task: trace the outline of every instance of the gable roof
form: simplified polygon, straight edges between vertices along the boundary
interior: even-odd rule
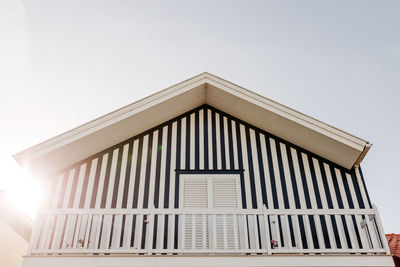
[[[211,74],[205,72],[105,115],[18,153],[13,157],[25,168],[41,176],[56,172],[78,161],[127,139],[203,104],[208,104],[255,126],[349,169],[361,162],[371,145],[366,141],[278,103]]]

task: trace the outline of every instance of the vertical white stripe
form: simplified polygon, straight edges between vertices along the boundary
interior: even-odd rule
[[[335,171],[339,187],[339,189],[341,193],[344,210],[349,208],[349,204],[344,186],[343,182],[344,176],[343,178],[339,169],[335,168]],[[347,230],[349,235],[352,248],[358,248],[358,243],[357,243],[353,224],[349,215],[345,215],[344,217],[346,222]]]
[[[247,207],[249,209],[253,208],[252,204],[251,191],[250,183],[249,170],[249,166],[247,152],[246,137],[245,130],[245,126],[242,124],[240,124],[240,132],[241,140],[242,152],[243,164],[244,172],[245,188],[245,192]]]
[[[122,202],[124,189],[125,179],[127,161],[127,157],[129,148],[129,144],[127,144],[123,146],[123,148],[121,166],[119,179],[119,183],[117,196],[116,207],[118,209],[122,208]],[[122,225],[122,221],[123,215],[115,215],[114,227],[113,232],[112,243],[111,248],[119,248],[120,244]]]
[[[160,167],[161,165],[160,175],[159,198],[159,208],[164,208],[164,200],[165,178],[165,172],[166,158],[167,146],[168,130],[168,126],[165,126],[163,129],[161,159]],[[164,234],[164,223],[165,217],[164,215],[160,215],[159,217],[158,215],[157,236],[157,243],[156,248],[159,249],[163,248]]]
[[[223,117],[224,133],[223,132],[224,136],[225,153],[226,165],[226,169],[230,169],[231,168],[230,163],[230,150],[229,143],[228,130],[228,126],[227,119],[224,115]]]
[[[181,121],[181,156],[180,163],[181,161],[180,167],[181,169],[185,169],[186,157],[186,117],[183,117]]]
[[[177,122],[173,122],[172,127],[171,153],[170,178],[169,208],[173,208],[174,206],[175,194],[175,175],[176,159],[177,137]],[[175,221],[175,217],[176,216],[173,215],[169,216],[168,233],[168,248],[173,249],[174,245],[174,237]],[[194,138],[195,133],[194,132],[194,112],[191,116],[193,115],[193,121],[191,118],[191,125],[193,125],[193,134],[191,131],[191,133]]]
[[[270,144],[271,153],[273,164],[273,169],[274,171],[276,188],[278,199],[279,208],[281,208],[281,209],[285,207],[284,204],[282,189],[281,180],[277,155],[275,140],[271,138],[269,138]]]
[[[212,114],[210,109],[208,109],[207,112],[208,118],[207,122],[208,126],[208,145],[209,163],[209,169],[214,169],[213,160],[213,150],[212,133]]]
[[[298,189],[300,204],[300,208],[304,209],[307,208],[306,206],[304,189],[303,186],[301,175],[298,158],[297,155],[297,150],[293,148],[290,148],[292,157],[295,174],[297,187]]]
[[[254,177],[256,192],[257,205],[259,209],[263,207],[263,202],[261,189],[260,176],[259,170],[258,157],[256,145],[255,132],[253,129],[250,129],[250,140],[251,150],[253,162]]]
[[[292,184],[291,177],[288,160],[287,155],[286,146],[284,143],[280,142],[279,142],[281,153],[282,158],[282,162],[284,173],[287,188],[287,192],[289,203],[289,207],[290,209],[294,209],[296,208]]]
[[[63,201],[62,208],[68,208],[68,205],[70,197],[73,181],[75,173],[75,168],[74,168],[69,171],[69,174],[65,191],[65,193]]]
[[[115,182],[116,168],[117,167],[118,155],[119,149],[115,149],[113,152],[112,162],[111,165],[109,181],[109,185],[107,195],[105,208],[111,208],[112,201],[113,195],[114,186]]]
[[[148,207],[149,208],[154,208],[154,199],[155,189],[154,191],[155,186],[156,166],[157,158],[158,140],[159,130],[157,130],[153,132],[153,138],[152,151],[151,164],[149,187]]]
[[[336,195],[336,192],[333,183],[333,179],[331,174],[330,167],[328,164],[324,163],[324,167],[326,175],[328,185],[330,193],[331,193],[332,204],[334,209],[338,209],[338,203]]]
[[[133,204],[133,199],[136,169],[137,167],[138,145],[139,141],[140,140],[136,139],[129,145],[132,145],[131,165],[130,171],[128,193],[127,199],[126,206],[127,209],[131,209]],[[133,217],[133,215],[127,215],[125,221],[124,233],[123,242],[123,246],[124,248],[128,248],[130,247],[132,231]]]
[[[200,169],[204,169],[204,109],[200,109],[202,110],[199,110],[199,167]]]
[[[118,193],[117,197],[116,208],[122,208],[123,193],[124,191],[125,184],[126,170],[127,166],[127,162],[129,147],[130,144],[129,143],[125,145],[124,144],[123,149],[121,165],[119,182]]]
[[[138,149],[139,140],[137,139],[135,140],[134,140],[133,144],[131,143],[133,146],[132,150],[131,163],[130,175],[128,192],[127,203],[127,208],[132,208],[133,204],[134,191],[136,170],[137,169]]]
[[[365,208],[370,208],[367,195],[366,192],[366,188],[365,190],[361,175],[359,168],[355,168],[355,171],[357,182],[359,186],[362,198],[364,205]]]
[[[338,184],[340,193],[341,195],[344,209],[348,209],[349,208],[349,204],[347,199],[346,192],[344,188],[343,182],[343,178],[339,169],[335,168],[334,168]]]
[[[168,126],[165,126],[163,129],[162,147],[161,158],[160,178],[159,197],[159,208],[164,208],[164,200],[165,186],[166,158],[166,154],[168,149],[167,146],[168,130]]]
[[[147,160],[148,148],[149,135],[148,134],[143,137],[143,141],[141,159],[141,164],[139,180],[138,199],[138,203],[137,208],[139,209],[143,209],[143,205],[144,191],[146,175]],[[137,218],[135,227],[134,246],[136,249],[140,249],[141,247],[143,228],[144,215],[137,215]]]
[[[267,156],[265,135],[264,135],[260,133],[260,141],[262,156],[262,161],[264,164],[264,176],[266,188],[267,198],[267,202],[269,210],[274,208],[272,193],[271,181],[270,177],[268,160]]]
[[[143,208],[144,194],[144,189],[146,181],[146,172],[148,151],[148,147],[149,135],[145,135],[143,138],[142,150],[141,159],[141,163],[139,181],[138,199],[138,203],[137,205],[138,209],[142,209]]]
[[[62,228],[64,221],[65,216],[61,215],[62,216],[58,216],[55,218],[54,235],[52,244],[51,249],[55,249],[60,247],[60,240],[62,232]],[[52,203],[50,203],[50,208],[57,208],[61,193],[63,182],[66,177],[65,178],[63,173],[62,175],[59,175],[56,179],[56,186]],[[37,240],[38,235],[35,239],[32,235],[33,240]]]
[[[311,208],[316,209],[317,207],[316,199],[315,190],[313,186],[310,168],[309,166],[308,157],[306,153],[301,152],[301,154],[303,161],[304,168],[309,195],[311,204]]]
[[[239,169],[238,156],[237,139],[236,126],[236,122],[233,120],[231,120],[232,130],[233,147],[234,163],[234,167],[235,169]]]
[[[245,188],[246,186],[245,191],[247,206],[248,210],[254,208],[252,204],[251,191],[250,182],[249,171],[250,167],[248,162],[247,147],[245,128],[244,124],[240,124],[240,130],[241,142],[242,150],[243,166],[245,170],[244,172]],[[248,227],[249,231],[248,231],[250,242],[250,248],[254,248],[256,244],[255,236],[255,232],[253,220],[253,216],[248,216]],[[244,217],[244,221],[246,220]]]
[[[98,162],[99,158],[95,158],[91,163],[90,170],[89,179],[88,183],[86,196],[84,206],[85,210],[86,209],[90,207],[90,203],[93,193],[94,180],[96,172]]]
[[[319,162],[316,158],[312,157],[316,178],[316,180],[320,194],[321,202],[323,210],[324,209],[328,209],[327,199],[327,195],[324,188],[322,178]]]
[[[115,180],[116,169],[118,160],[118,155],[119,149],[117,148],[118,149],[114,149],[112,159],[111,167],[110,171],[109,184],[106,201],[105,207],[106,209],[110,209],[112,204],[113,192]],[[112,223],[113,215],[104,215],[103,226],[103,228],[101,240],[101,248],[109,248],[110,242],[110,237],[112,229]]]
[[[86,168],[87,168],[87,164],[85,163],[80,166],[80,169],[77,183],[76,192],[74,198],[73,207],[71,208],[79,208],[79,205],[82,193],[82,189],[85,176]]]
[[[107,165],[108,157],[108,153],[107,153],[103,155],[102,163],[99,180],[97,195],[96,199],[95,206],[96,209],[100,208],[103,191],[104,185],[105,174]]]

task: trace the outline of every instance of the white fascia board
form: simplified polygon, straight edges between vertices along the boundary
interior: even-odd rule
[[[178,95],[204,84],[204,78],[206,74],[204,73],[163,90],[149,96],[98,118],[75,128],[52,138],[22,151],[14,155],[14,157],[21,165],[25,165],[25,163],[42,156],[50,152],[93,133],[101,130],[111,125],[130,117],[143,111],[175,97]]]
[[[218,102],[226,106],[234,106],[230,103],[224,103],[225,98],[218,100],[216,95],[218,90],[223,90],[228,98],[238,100],[255,110],[255,106],[263,112],[268,112],[279,119],[279,124],[285,127],[289,125],[296,125],[296,130],[302,131],[308,142],[304,148],[349,169],[361,161],[370,147],[370,143],[355,136],[347,133],[248,90],[208,73],[203,73],[194,77],[144,98],[131,104],[75,128],[14,155],[15,159],[23,166],[31,171],[42,168],[45,175],[54,172],[129,138],[193,108],[202,104],[208,104],[228,113],[232,112],[232,107],[227,110],[220,106]],[[302,147],[304,143],[292,138],[279,130],[255,125],[280,137]],[[125,129],[128,122],[136,121],[141,121],[136,128]],[[251,123],[252,113],[238,118]],[[143,122],[144,114],[150,114],[151,119]],[[335,153],[324,153],[332,147],[336,149]],[[325,151],[320,145],[327,141]],[[157,112],[162,114],[154,116]],[[346,155],[342,157],[336,155]]]
[[[344,131],[295,110],[246,89],[214,76],[208,76],[206,82],[215,86],[239,97],[245,100],[277,114],[290,120],[337,140],[360,151],[362,151],[369,142]]]
[[[83,267],[108,266],[113,266],[126,267],[130,266],[145,267],[218,267],[222,266],[239,267],[281,267],[285,266],[298,267],[312,266],[319,267],[365,267],[394,267],[394,263],[391,255],[271,255],[257,256],[251,255],[245,256],[241,255],[219,256],[196,255],[186,256],[134,256],[130,254],[125,255],[91,256],[25,256],[22,267],[51,267],[55,266],[60,267],[78,266]]]

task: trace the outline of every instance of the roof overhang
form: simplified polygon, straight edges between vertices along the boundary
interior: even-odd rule
[[[68,166],[155,126],[203,104],[207,104],[223,111],[266,131],[314,153],[348,169],[359,164],[372,144],[366,141],[299,112],[213,75],[208,73],[203,73],[185,81],[154,94],[57,136],[18,153],[14,157],[22,166],[37,175],[42,176],[56,172]]]

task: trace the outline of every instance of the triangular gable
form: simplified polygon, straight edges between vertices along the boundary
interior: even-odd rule
[[[162,123],[203,104],[210,105],[305,149],[349,169],[359,164],[372,144],[366,141],[317,120],[220,78],[208,73],[203,73],[101,117],[18,153],[14,156],[20,164],[41,176],[53,173],[87,157]]]

